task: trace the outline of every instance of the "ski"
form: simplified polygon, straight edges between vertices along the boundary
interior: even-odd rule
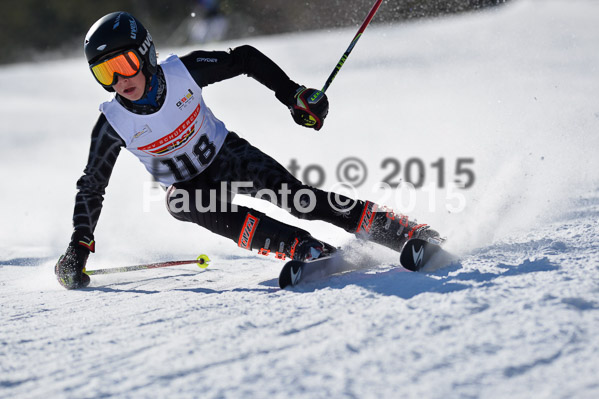
[[[455,256],[443,249],[440,245],[421,239],[416,238],[408,240],[403,247],[400,254],[400,264],[406,269],[411,271],[428,270],[433,270],[447,265],[451,263],[456,259]]]
[[[279,287],[282,289],[299,285],[300,284],[322,280],[333,275],[347,271],[360,269],[364,267],[351,262],[344,257],[340,250],[331,255],[311,261],[290,260],[283,267],[279,276]],[[401,266],[410,271],[432,271],[450,264],[457,259],[455,256],[443,249],[440,245],[421,239],[411,239],[404,246],[400,254],[400,262]]]
[[[291,286],[295,286],[301,283],[305,283],[320,280],[333,275],[358,268],[357,266],[348,261],[338,251],[330,255],[311,261],[289,260],[283,267],[279,276],[279,285],[281,289]]]

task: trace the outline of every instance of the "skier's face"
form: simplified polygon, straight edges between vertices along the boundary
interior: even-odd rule
[[[142,98],[145,90],[146,79],[144,74],[141,71],[134,76],[127,78],[119,76],[117,82],[112,87],[119,95],[130,101],[136,101]]]

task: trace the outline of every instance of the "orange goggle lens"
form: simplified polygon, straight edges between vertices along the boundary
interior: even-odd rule
[[[129,51],[103,61],[91,67],[93,73],[98,82],[105,86],[110,86],[114,84],[115,80],[115,74],[125,77],[131,77],[137,74],[140,69],[140,61],[136,54],[132,51]]]

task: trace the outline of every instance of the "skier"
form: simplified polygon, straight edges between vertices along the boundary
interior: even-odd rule
[[[400,251],[407,239],[417,237],[440,241],[437,232],[367,201],[355,200],[329,193],[303,184],[272,158],[226,128],[203,102],[202,87],[243,74],[250,76],[274,92],[277,99],[288,108],[296,124],[317,130],[321,129],[329,108],[325,93],[295,83],[269,58],[247,44],[228,51],[194,51],[182,57],[173,55],[158,65],[152,36],[135,17],[125,12],[113,12],[99,19],[90,29],[85,38],[84,50],[92,75],[105,90],[116,93],[113,100],[100,105],[100,117],[93,128],[88,162],[83,175],[78,181],[73,220],[74,231],[65,254],[61,256],[54,269],[58,280],[67,290],[85,287],[91,282],[84,270],[89,253],[95,251],[94,232],[100,214],[104,194],[113,168],[122,146],[136,155],[150,173],[167,188],[166,201],[169,212],[179,220],[195,223],[215,233],[233,240],[241,247],[266,255],[271,253],[280,258],[307,260],[329,255],[335,248],[312,237],[307,231],[285,224],[251,208],[230,204],[236,192],[256,196],[260,190],[269,189],[276,195],[272,200],[298,218],[328,222],[358,236]],[[219,206],[210,206],[216,198]]]
[[[203,43],[220,40],[225,37],[229,24],[228,20],[221,10],[219,0],[197,0],[198,12],[194,14],[193,23],[189,29],[189,37],[193,43]],[[202,16],[199,18],[194,17],[196,14]]]

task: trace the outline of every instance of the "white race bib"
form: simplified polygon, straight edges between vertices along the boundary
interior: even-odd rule
[[[129,111],[115,100],[101,104],[100,108],[111,125],[126,143],[126,148],[135,155],[158,181],[167,186],[175,182],[188,180],[197,175],[209,166],[222,146],[228,132],[223,122],[217,119],[203,101],[201,90],[177,56],[173,55],[161,64],[166,80],[166,98],[159,111],[148,115],[140,115]]]

